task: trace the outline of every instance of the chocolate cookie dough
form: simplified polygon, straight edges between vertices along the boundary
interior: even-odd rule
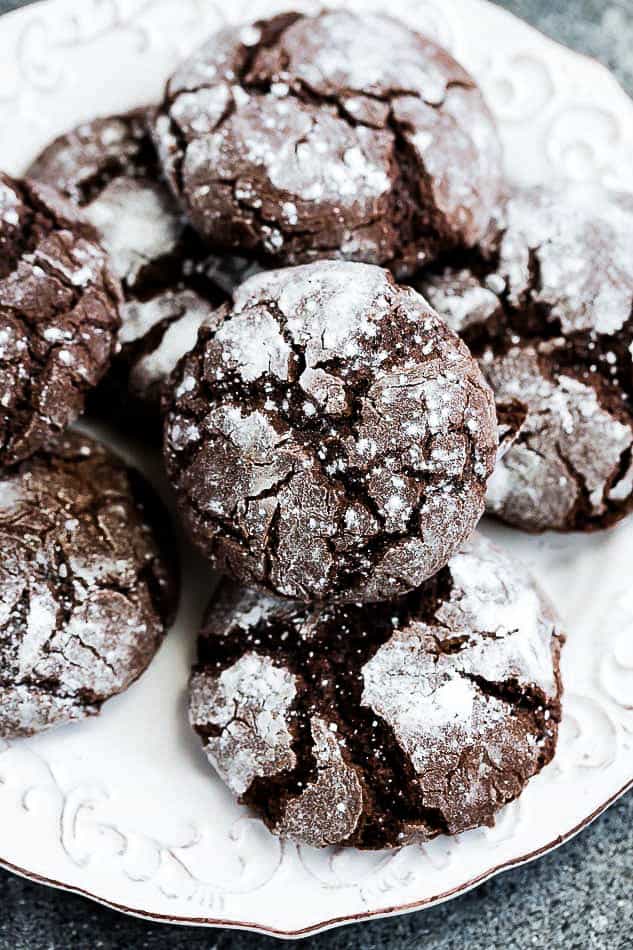
[[[385,604],[312,606],[284,603],[224,581],[208,611],[199,641],[199,657],[190,686],[190,719],[213,766],[240,801],[253,807],[273,832],[311,846],[350,845],[362,848],[392,847],[493,823],[496,811],[520,794],[528,780],[552,759],[556,747],[561,695],[559,656],[562,641],[557,621],[520,564],[476,534],[439,574],[405,597]]]
[[[148,128],[145,109],[123,115],[97,119],[59,137],[36,160],[28,174],[58,188],[83,209],[83,213],[96,228],[123,285],[126,301],[122,313],[121,350],[99,395],[101,404],[117,397],[116,402],[135,409],[155,416],[159,408],[161,387],[180,357],[194,345],[199,327],[250,268],[246,260],[217,258],[188,225],[163,178]]]
[[[597,194],[574,188],[562,194],[536,188],[512,193],[498,232],[478,251],[415,283],[472,349],[500,404],[516,401],[524,403],[528,414],[514,443],[501,460],[489,484],[488,508],[507,522],[527,530],[592,530],[612,525],[633,509],[633,318],[633,200],[630,196]]]
[[[493,396],[465,346],[415,291],[397,286],[387,271],[360,263],[323,262],[260,274],[243,283],[219,315],[220,327],[203,326],[195,349],[182,360],[172,378],[173,393],[165,424],[165,458],[181,513],[196,544],[219,569],[245,583],[285,598],[379,601],[409,591],[440,569],[475,527],[483,511],[485,491],[498,443]]]
[[[115,349],[119,319],[120,287],[92,228],[80,218],[71,204],[49,187],[28,180],[18,181],[0,173],[0,468],[22,461],[38,450],[47,439],[66,428],[82,412],[86,396],[106,372]]]
[[[246,27],[229,27],[213,35],[171,78],[155,121],[155,137],[170,183],[195,227],[219,249],[245,252],[268,264],[297,264],[325,258],[341,258],[388,266],[401,277],[446,248],[474,244],[485,232],[499,195],[501,175],[500,149],[493,120],[474,81],[445,50],[390,17],[337,10],[310,16],[290,12]]]
[[[167,517],[151,488],[138,473],[126,467],[103,446],[82,434],[70,433],[47,442],[35,457],[0,475],[0,737],[29,735],[58,724],[97,714],[104,700],[125,690],[143,672],[154,655],[175,612],[178,584]]]

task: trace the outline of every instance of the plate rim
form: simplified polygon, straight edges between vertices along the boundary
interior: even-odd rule
[[[82,897],[94,903],[134,918],[154,923],[203,929],[219,928],[259,934],[286,941],[306,938],[338,927],[404,915],[444,903],[470,891],[506,871],[529,864],[565,845],[587,828],[633,788],[633,773],[630,779],[574,826],[538,848],[506,860],[486,869],[468,880],[440,893],[417,900],[349,914],[343,914],[295,929],[286,930],[251,921],[229,920],[219,917],[190,917],[153,912],[101,897],[87,888],[63,882],[20,866],[0,856],[0,868],[32,882],[60,891]],[[510,21],[519,21],[522,26],[547,44],[597,70],[631,102],[633,117],[633,99],[610,68],[594,56],[581,52],[550,36],[541,29],[491,0],[473,0],[480,6],[494,8],[496,14]],[[30,4],[0,13],[0,25],[7,20],[18,20],[63,5],[67,0],[32,0]],[[286,0],[291,7],[292,0]]]
[[[248,921],[233,921],[220,918],[187,917],[156,913],[128,906],[99,896],[84,888],[62,882],[23,868],[5,859],[0,856],[0,867],[25,879],[58,890],[84,897],[92,902],[135,918],[162,924],[196,927],[202,929],[227,929],[259,934],[283,940],[302,939],[339,927],[398,916],[422,910],[430,906],[437,906],[470,891],[507,870],[529,864],[566,844],[587,828],[628,792],[633,789],[633,777],[574,827],[534,851],[510,859],[484,871],[465,883],[457,885],[447,891],[419,900],[349,915],[343,915],[293,930],[274,928]]]

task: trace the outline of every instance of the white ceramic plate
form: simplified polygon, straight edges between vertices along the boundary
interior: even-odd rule
[[[529,537],[494,526],[484,526],[529,565],[561,610],[569,636],[563,663],[567,691],[559,752],[555,760],[500,817],[496,827],[389,853],[321,852],[280,843],[232,799],[211,772],[185,718],[185,693],[196,627],[214,581],[188,554],[184,600],[178,623],[148,673],[127,694],[108,703],[99,719],[0,747],[0,861],[9,868],[139,915],[176,922],[236,926],[284,936],[307,934],[339,923],[420,908],[458,894],[502,869],[544,853],[581,829],[633,783],[633,522],[594,537]],[[83,119],[148,102],[160,94],[162,84],[178,60],[226,18],[248,19],[280,8],[270,0],[234,0],[225,4],[202,0],[49,0],[0,19],[0,166],[17,174],[52,137]],[[569,177],[633,190],[633,105],[604,68],[563,49],[500,9],[481,0],[357,0],[356,8],[382,7],[442,41],[478,78],[500,123],[511,178],[529,182]],[[120,450],[155,477],[160,463],[111,438]],[[290,6],[305,9],[310,5],[299,0]]]

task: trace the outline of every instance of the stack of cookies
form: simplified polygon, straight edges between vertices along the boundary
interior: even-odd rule
[[[104,700],[129,686],[150,663],[176,610],[179,577],[168,520],[148,484],[92,438],[66,430],[86,406],[145,439],[162,430],[165,469],[189,539],[223,577],[204,616],[190,689],[190,719],[217,774],[275,833],[312,846],[391,847],[488,824],[554,756],[561,712],[560,623],[523,568],[475,530],[485,510],[521,530],[594,530],[611,526],[633,509],[633,204],[625,196],[508,188],[495,124],[473,79],[446,51],[393,19],[338,10],[313,16],[291,13],[214,34],[168,81],[162,103],[127,115],[93,120],[58,138],[38,157],[23,182],[0,177],[0,736],[19,736],[98,712]]]

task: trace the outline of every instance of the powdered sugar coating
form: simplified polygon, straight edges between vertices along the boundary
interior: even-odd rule
[[[130,345],[129,354],[136,352],[136,358],[130,361],[128,384],[130,392],[139,399],[157,405],[162,394],[164,385],[180,359],[194,347],[200,327],[206,321],[213,325],[216,320],[216,309],[208,300],[191,290],[172,291],[168,290],[144,301],[130,300],[124,307],[123,325],[120,336],[122,343]],[[147,350],[143,345],[143,341],[157,331],[162,334],[154,347]]]
[[[629,195],[594,190],[587,186],[569,186],[555,192],[544,188],[514,189],[499,212],[496,233],[490,233],[481,248],[484,260],[488,261],[484,276],[479,278],[466,268],[423,277],[419,286],[441,313],[445,313],[453,329],[460,333],[476,322],[483,322],[500,307],[500,302],[519,311],[531,306],[538,306],[549,323],[563,334],[588,333],[596,336],[617,334],[630,322],[633,279],[629,264],[633,251],[633,203]]]
[[[158,182],[140,182],[136,179],[122,176],[111,180],[96,198],[84,208],[84,214],[98,231],[119,278],[129,287],[136,283],[143,268],[153,261],[174,253],[182,233],[183,223],[172,202],[168,191]]]
[[[0,720],[3,732],[7,736],[20,736],[26,734],[34,734],[63,723],[70,723],[98,713],[98,707],[87,703],[79,698],[47,695],[38,688],[24,685],[0,685]]]
[[[102,241],[126,290],[130,292],[147,266],[172,254],[180,242],[185,225],[178,206],[160,178],[152,145],[146,129],[146,114],[143,109],[125,115],[102,118],[82,124],[53,141],[34,162],[28,172],[31,177],[57,188],[83,209],[84,215],[100,233]]]
[[[467,269],[455,271],[449,270],[423,278],[418,286],[432,305],[455,332],[461,334],[471,328],[485,323],[499,312],[501,308],[499,294]],[[501,292],[505,291],[505,281],[500,277],[497,291]]]
[[[110,414],[119,402],[127,419],[131,409],[156,420],[164,384],[179,358],[194,345],[199,324],[211,314],[250,267],[246,261],[227,261],[214,257],[188,226],[175,199],[163,180],[147,125],[147,112],[140,110],[125,115],[98,119],[82,125],[54,141],[33,164],[30,174],[63,190],[78,205],[99,234],[123,286],[126,302],[122,312],[121,351],[96,402],[104,404]]]
[[[218,771],[245,802],[255,808],[274,832],[317,847],[336,844],[376,848],[493,823],[496,810],[519,794],[527,781],[550,760],[555,750],[560,709],[561,684],[558,666],[561,641],[557,620],[521,566],[477,534],[450,559],[448,566],[414,593],[385,604],[304,606],[260,597],[225,581],[209,608],[199,642],[199,660],[192,679],[193,724],[205,743],[220,743],[213,725],[236,711],[234,733]],[[261,739],[250,711],[242,716],[244,688],[235,684],[235,670],[255,665],[273,671],[278,687],[273,697],[262,683],[273,684],[267,673],[259,683],[256,712],[265,704],[284,720],[275,724],[275,738],[282,734],[284,755],[279,757],[275,741],[265,744],[265,765],[246,772],[252,781],[234,782]]]
[[[494,391],[498,407],[509,400],[524,401],[528,415],[521,432],[498,466],[489,487],[488,509],[509,522],[530,530],[599,528],[616,522],[633,507],[633,473],[631,464],[633,375],[631,368],[633,285],[630,262],[633,258],[633,204],[629,196],[574,187],[555,193],[542,189],[517,190],[510,195],[496,236],[491,237],[467,266],[424,277],[417,285],[453,328],[465,337]]]
[[[547,307],[549,321],[558,323],[564,335],[580,332],[611,335],[621,330],[630,319],[633,296],[633,277],[630,264],[633,253],[633,201],[627,196],[572,189],[564,197],[542,189],[515,192],[507,204],[503,238],[500,245],[498,274],[505,280],[510,303],[517,308],[528,294],[534,302]],[[538,286],[533,286],[529,253],[538,256]]]
[[[134,177],[139,165],[140,154],[144,148],[144,130],[145,114],[142,109],[127,115],[106,117],[83,123],[55,140],[34,160],[29,171],[29,177],[43,181],[65,193],[75,204],[86,205],[100,190],[99,185],[104,173],[104,167],[120,169],[126,178]]]
[[[481,812],[492,814],[512,788],[517,794],[522,783],[515,773],[530,775],[537,770],[541,749],[536,734],[526,729],[526,723],[516,716],[511,697],[513,688],[537,690],[545,705],[556,701],[558,686],[552,658],[553,621],[528,578],[505,555],[478,537],[448,562],[453,584],[450,596],[435,612],[433,622],[414,622],[395,632],[362,670],[364,685],[362,701],[388,722],[413,764],[429,807],[442,807],[451,834],[468,826],[469,816]],[[464,641],[455,652],[443,645],[456,637]]]
[[[175,606],[177,584],[171,560],[158,548],[167,533],[150,488],[99,445],[86,437],[72,434],[48,443],[38,455],[0,478],[0,732],[1,736],[27,735],[60,722],[96,714],[104,700],[126,689],[143,671],[158,648]]]
[[[345,762],[338,739],[323,719],[315,717],[310,721],[317,772],[315,781],[307,784],[302,793],[289,802],[279,823],[274,829],[275,833],[313,847],[324,847],[337,844],[350,836],[354,831],[362,814],[363,800],[363,789],[356,770]]]
[[[0,466],[12,465],[34,453],[52,435],[61,431],[81,413],[86,395],[103,376],[115,351],[119,321],[120,287],[94,234],[67,201],[47,187],[26,181],[22,182],[0,175]]]
[[[242,249],[278,263],[301,263],[318,258],[340,257],[392,266],[399,273],[409,272],[443,247],[477,242],[487,228],[500,191],[500,151],[493,122],[471,77],[440,47],[389,17],[335,9],[311,16],[289,13],[255,24],[251,34],[257,41],[244,43],[244,27],[229,27],[215,34],[173,74],[155,121],[155,136],[168,178],[196,227],[220,247]]]
[[[506,354],[489,362],[487,376],[498,398],[522,398],[530,408],[519,441],[500,461],[489,484],[487,503],[490,510],[510,521],[526,524],[536,530],[565,527],[583,493],[591,517],[598,519],[606,514],[610,503],[629,496],[633,471],[629,457],[633,439],[633,425],[631,420],[602,408],[595,388],[561,372],[552,375],[544,358],[539,361],[536,349],[527,346],[512,349]]]
[[[166,420],[165,457],[183,515],[196,543],[217,567],[248,583],[283,597],[303,599],[381,600],[413,588],[439,569],[477,524],[497,447],[496,421],[490,393],[468,352],[417,293],[397,286],[384,270],[363,264],[327,262],[257,275],[241,285],[217,330],[205,323],[194,351],[182,360],[173,378],[174,394]]]
[[[292,749],[293,737],[288,724],[289,711],[296,694],[296,680],[288,671],[275,666],[269,659],[250,652],[220,674],[219,679],[202,672],[193,675],[190,688],[190,718],[192,725],[208,732],[205,748],[206,755],[232,791],[239,796],[246,791],[256,776],[269,776],[294,767],[296,759]]]

